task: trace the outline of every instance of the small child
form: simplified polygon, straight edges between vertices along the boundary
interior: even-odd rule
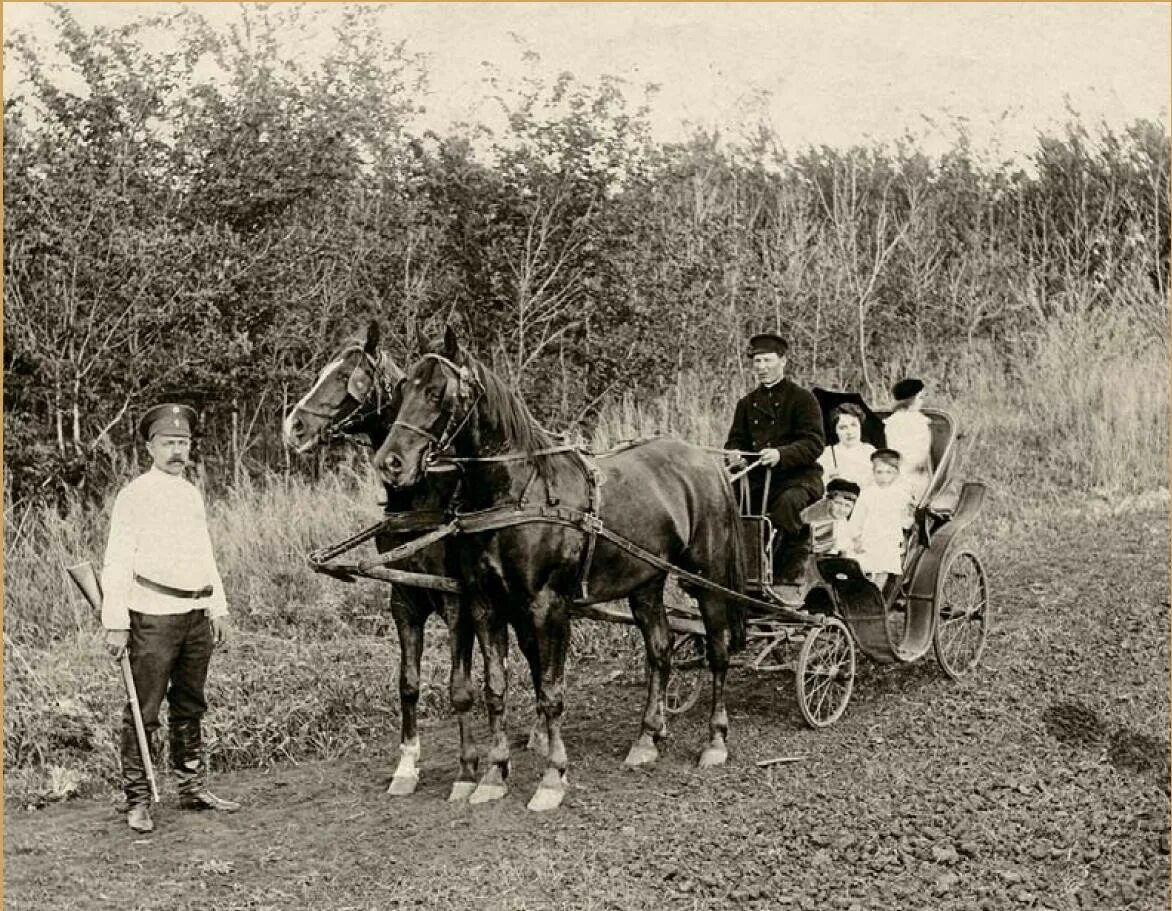
[[[826,496],[829,502],[829,513],[834,521],[834,534],[833,553],[849,556],[851,551],[849,521],[860,494],[860,485],[844,478],[834,478],[829,481],[826,488]]]
[[[825,496],[802,512],[802,518],[813,530],[814,550],[819,553],[851,556],[849,519],[860,492],[860,485],[844,478],[833,478],[827,483]]]
[[[899,452],[887,448],[876,450],[871,457],[874,483],[859,494],[850,521],[853,554],[864,572],[881,590],[890,575],[900,575],[902,571],[903,532],[913,524],[915,501],[913,491],[900,476],[901,457]]]

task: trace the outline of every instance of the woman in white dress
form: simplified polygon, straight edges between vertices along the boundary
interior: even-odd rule
[[[908,378],[898,382],[891,388],[895,403],[893,412],[885,421],[886,445],[901,454],[901,476],[913,492],[918,501],[930,483],[932,474],[931,446],[932,440],[930,419],[922,411],[924,383],[920,380]]]
[[[864,414],[860,407],[851,403],[846,403],[833,410],[831,417],[831,424],[836,441],[825,448],[818,460],[823,472],[824,485],[838,477],[852,482],[862,488],[872,484],[871,454],[875,451],[873,446],[862,441],[862,426]]]

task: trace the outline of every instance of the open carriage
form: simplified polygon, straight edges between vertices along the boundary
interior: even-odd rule
[[[990,606],[987,578],[979,557],[958,538],[980,511],[986,490],[982,483],[958,479],[954,473],[961,436],[956,418],[946,412],[926,409],[932,430],[932,479],[917,504],[914,526],[905,534],[902,576],[890,578],[882,591],[866,578],[854,560],[829,553],[830,544],[817,526],[810,527],[811,551],[804,568],[802,615],[823,620],[821,625],[797,624],[762,605],[749,620],[749,646],[740,662],[756,671],[794,671],[798,706],[807,724],[824,728],[842,716],[852,695],[856,670],[856,651],[881,664],[910,663],[933,651],[944,673],[955,680],[978,664],[986,643]],[[675,715],[690,709],[702,689],[703,644],[695,629],[696,619],[689,608],[674,607],[670,616],[676,636],[674,673],[667,709]],[[742,519],[749,565],[746,592],[762,602],[772,602],[773,531],[769,518],[750,508],[746,489],[742,493]],[[836,396],[818,396],[827,414]],[[880,426],[884,413],[871,414]]]
[[[530,666],[547,737],[547,766],[529,807],[543,811],[559,805],[565,792],[566,755],[560,724],[568,615],[639,625],[650,670],[639,734],[624,762],[637,767],[654,761],[666,729],[662,710],[682,712],[695,702],[703,677],[712,678],[708,739],[698,761],[702,769],[722,764],[728,757],[724,687],[731,656],[754,671],[793,669],[801,714],[813,727],[827,726],[842,716],[854,688],[857,650],[880,663],[913,662],[932,649],[947,675],[959,677],[978,663],[984,647],[990,610],[985,574],[977,557],[958,543],[958,535],[978,514],[986,489],[954,477],[959,434],[955,419],[931,410],[933,473],[905,542],[902,575],[880,592],[855,561],[831,554],[815,524],[800,597],[785,597],[771,586],[773,532],[768,519],[737,503],[717,452],[667,437],[633,442],[607,453],[589,453],[539,427],[515,391],[465,350],[449,327],[440,352],[421,342],[422,356],[406,375],[379,353],[377,324],[371,324],[364,344],[349,345],[332,360],[286,420],[286,437],[300,452],[336,437],[366,437],[375,451],[372,463],[395,500],[381,520],[346,540],[307,555],[313,569],[346,581],[367,577],[395,584],[401,609],[394,613],[401,646],[400,682],[403,710],[401,757],[389,792],[411,794],[418,779],[419,746],[410,691],[419,669],[423,625],[431,614],[440,613],[451,631],[453,707],[461,722],[460,772],[451,792],[477,802],[502,797],[510,759],[504,718],[506,623]],[[489,769],[474,786],[478,754],[470,739],[472,622],[484,659],[490,734]],[[670,577],[695,601],[664,602],[664,584]],[[376,543],[377,555],[351,563],[338,560],[365,543]]]

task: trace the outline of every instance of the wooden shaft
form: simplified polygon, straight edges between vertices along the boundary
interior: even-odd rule
[[[150,752],[128,653],[124,653],[119,662],[127,695],[131,709],[140,756],[150,785],[153,802],[159,802],[159,795],[156,777]]]

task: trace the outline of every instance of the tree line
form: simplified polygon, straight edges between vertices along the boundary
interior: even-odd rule
[[[102,492],[125,471],[136,418],[152,401],[176,396],[197,406],[203,418],[202,459],[220,479],[290,466],[276,428],[332,349],[376,316],[394,358],[410,361],[415,336],[454,321],[551,427],[587,429],[600,404],[621,393],[656,394],[688,376],[736,377],[747,332],[776,327],[790,337],[798,376],[860,389],[881,401],[895,371],[928,371],[947,387],[968,349],[996,352],[1008,376],[1027,353],[1030,336],[1071,310],[1128,313],[1167,340],[1169,138],[1164,124],[1142,121],[1118,131],[1072,121],[1056,135],[1040,135],[1028,165],[984,161],[961,130],[947,153],[931,158],[911,142],[788,151],[769,128],[737,141],[699,130],[680,143],[655,142],[648,130],[649,94],[637,105],[617,79],[586,84],[568,75],[485,82],[503,125],[461,124],[440,134],[417,128],[427,71],[406,45],[386,41],[377,7],[347,8],[320,60],[292,56],[281,37],[313,15],[300,7],[245,8],[240,24],[219,34],[191,10],[118,28],[85,28],[62,5],[53,9],[58,45],[76,79],[65,86],[38,47],[18,34],[5,47],[27,74],[23,90],[4,99],[4,373],[6,494],[10,501]],[[173,37],[164,51],[150,38],[161,30]]]

